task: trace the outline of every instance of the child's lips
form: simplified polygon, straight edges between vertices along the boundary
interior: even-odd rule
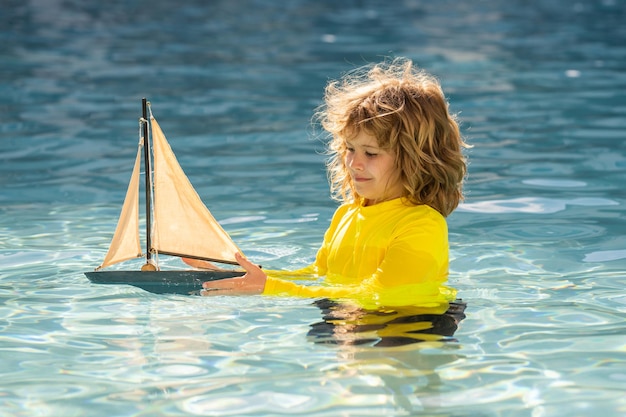
[[[354,177],[354,181],[357,182],[364,182],[369,180],[369,178],[361,177]]]

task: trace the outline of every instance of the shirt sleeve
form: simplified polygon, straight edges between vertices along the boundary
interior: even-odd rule
[[[351,301],[363,308],[374,309],[384,306],[389,307],[410,305],[428,307],[437,307],[447,304],[456,298],[456,289],[434,282],[427,282],[403,285],[386,288],[381,288],[375,280],[370,279],[357,286],[314,286],[302,285],[268,276],[263,294],[270,296],[293,296],[307,298],[326,298]]]

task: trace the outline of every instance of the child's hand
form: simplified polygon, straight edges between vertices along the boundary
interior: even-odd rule
[[[203,282],[203,288],[202,295],[208,296],[213,295],[246,295],[261,294],[264,290],[267,277],[260,267],[247,260],[244,256],[239,253],[235,253],[235,257],[238,263],[246,270],[246,274],[242,277],[224,279],[220,280]]]

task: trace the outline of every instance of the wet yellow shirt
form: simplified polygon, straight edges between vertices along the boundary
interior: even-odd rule
[[[349,299],[356,301],[364,307],[411,305],[436,306],[452,301],[456,295],[454,290],[444,285],[448,274],[448,238],[447,225],[443,216],[431,207],[424,205],[414,206],[400,198],[366,207],[358,203],[344,204],[337,209],[325,234],[323,243],[317,254],[314,264],[296,272],[267,271],[268,277],[264,291],[265,295],[286,295],[317,298]],[[300,285],[283,278],[299,279],[308,275],[325,277],[323,285]]]

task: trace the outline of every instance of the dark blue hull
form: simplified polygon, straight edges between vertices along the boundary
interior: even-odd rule
[[[109,271],[87,272],[85,274],[92,283],[101,284],[130,285],[141,288],[152,293],[163,294],[169,293],[190,295],[191,294],[198,294],[202,287],[203,282],[240,276],[244,273],[240,271],[209,271],[185,270],[177,271],[173,271]]]

